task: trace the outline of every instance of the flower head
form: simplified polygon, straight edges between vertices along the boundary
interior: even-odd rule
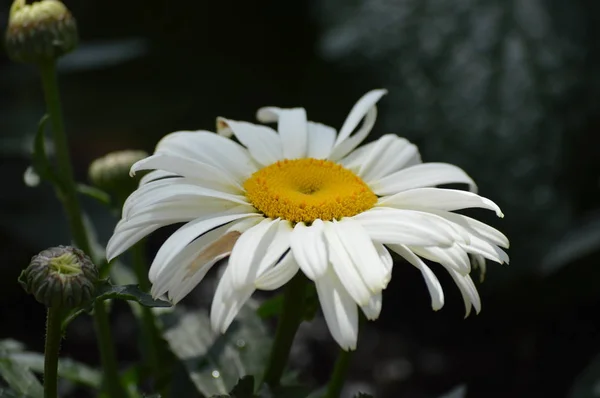
[[[11,6],[8,27],[6,34],[6,49],[10,58],[18,62],[35,63],[53,60],[71,51],[76,47],[78,40],[76,21],[63,3],[58,0],[44,0],[27,5],[25,0],[15,0]]]
[[[71,308],[76,307],[90,300],[95,290],[95,284],[98,278],[97,268],[85,253],[75,247],[58,246],[43,251],[33,257],[30,264],[21,274],[19,278],[20,283],[27,293],[33,294],[37,301],[49,307],[58,307]]]
[[[501,247],[509,247],[507,238],[492,227],[452,211],[475,207],[489,209],[502,216],[497,204],[474,193],[476,185],[464,171],[448,163],[422,163],[417,147],[405,139],[391,134],[358,148],[375,123],[377,101],[385,94],[385,90],[374,90],[362,97],[354,106],[340,130],[307,120],[305,109],[261,108],[257,115],[260,122],[277,124],[277,130],[267,126],[219,118],[216,133],[205,131],[182,131],[169,134],[159,142],[153,155],[136,163],[131,171],[154,170],[142,178],[139,188],[125,201],[122,217],[107,248],[108,258],[116,257],[144,236],[165,225],[180,222],[187,222],[163,244],[152,263],[149,275],[154,296],[166,294],[176,303],[194,288],[218,260],[229,257],[228,264],[216,290],[211,309],[211,323],[215,330],[224,332],[254,290],[274,290],[286,284],[299,270],[315,283],[324,316],[332,335],[341,347],[348,350],[356,347],[359,307],[368,319],[376,319],[381,311],[383,291],[391,279],[393,263],[390,250],[400,255],[421,272],[431,295],[433,310],[439,310],[445,302],[440,282],[422,259],[440,263],[451,275],[463,295],[467,316],[473,307],[480,311],[480,300],[470,275],[470,255],[501,263],[509,261]],[[467,184],[472,192],[434,187],[449,183]]]

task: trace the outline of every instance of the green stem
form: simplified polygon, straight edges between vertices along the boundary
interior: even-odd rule
[[[52,123],[53,138],[56,154],[58,170],[62,184],[59,190],[61,199],[66,213],[75,245],[88,254],[91,255],[90,245],[81,215],[81,208],[77,196],[75,183],[69,153],[67,138],[64,129],[62,112],[56,72],[56,65],[55,61],[50,61],[39,65],[44,92],[47,109]]]
[[[118,370],[118,366],[114,352],[114,344],[112,340],[108,318],[104,301],[96,301],[94,305],[95,324],[104,377],[105,387],[110,397],[127,397],[126,392],[120,381]]]
[[[324,398],[339,398],[341,392],[344,384],[352,353],[351,351],[340,350],[338,357],[335,364],[332,376],[328,385],[327,392]]]
[[[57,378],[58,360],[60,345],[60,341],[62,336],[61,329],[61,324],[62,312],[60,307],[50,307],[47,311],[45,348],[44,363],[44,398],[57,398]]]
[[[89,255],[93,257],[90,244],[84,224],[80,205],[78,200],[69,151],[63,120],[56,70],[55,60],[39,64],[47,111],[50,115],[59,176],[61,184],[57,189],[69,222],[70,229],[75,245]],[[108,316],[103,303],[96,303],[94,314],[97,327],[99,346],[103,369],[108,385],[114,387],[114,391],[120,394],[110,396],[119,397],[124,396],[125,391],[120,383],[116,366],[116,358],[110,330],[108,323]]]
[[[142,306],[141,321],[141,326],[144,342],[144,351],[155,381],[159,379],[161,373],[159,349],[161,342],[160,336],[156,324],[154,314],[149,307]],[[151,286],[147,276],[148,270],[147,270],[144,252],[145,245],[143,240],[132,247],[133,268],[141,289],[145,291],[149,291]]]
[[[305,301],[305,295],[307,283],[307,279],[302,273],[298,273],[287,285],[284,295],[284,301],[277,328],[275,339],[271,353],[269,363],[263,380],[271,387],[275,387],[279,385],[281,377],[286,367],[290,351],[296,332],[304,317]]]

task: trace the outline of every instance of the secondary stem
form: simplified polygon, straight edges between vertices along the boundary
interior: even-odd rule
[[[39,64],[47,111],[50,115],[58,169],[61,183],[57,190],[67,216],[71,232],[75,245],[92,257],[91,247],[83,221],[81,209],[78,199],[74,180],[66,134],[64,129],[62,112],[56,70],[56,63],[54,60]],[[110,330],[108,323],[108,316],[103,303],[99,302],[95,306],[94,316],[97,327],[99,347],[102,360],[102,365],[108,386],[113,386],[117,395],[110,394],[115,397],[125,396],[125,391],[120,382],[116,365],[116,358]]]
[[[147,357],[155,381],[159,379],[160,374],[159,357],[159,348],[161,343],[159,334],[157,329],[154,315],[150,308],[142,306],[141,311],[141,327],[145,342],[144,347],[144,353]],[[145,265],[144,247],[144,241],[142,241],[132,247],[133,268],[140,286],[142,290],[147,291],[150,289],[150,283],[147,276],[148,271]]]
[[[305,298],[307,279],[302,273],[298,273],[287,285],[284,295],[284,301],[277,328],[275,339],[271,353],[269,363],[263,381],[272,387],[278,386],[282,375],[286,366],[293,341],[298,328],[302,321],[304,316]]]
[[[127,397],[126,391],[120,382],[118,371],[118,366],[114,352],[114,344],[113,342],[104,301],[97,301],[94,305],[94,316],[95,325],[104,376],[105,386],[110,397]]]
[[[333,372],[332,376],[328,385],[327,392],[324,398],[339,398],[341,392],[344,384],[347,372],[350,362],[352,351],[347,351],[341,350],[336,361]]]
[[[62,312],[60,307],[50,307],[47,311],[45,348],[44,363],[44,398],[57,398],[57,378],[58,360],[61,336],[61,324]]]

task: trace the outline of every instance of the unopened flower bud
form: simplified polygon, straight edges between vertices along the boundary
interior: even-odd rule
[[[44,0],[27,5],[25,0],[15,0],[11,7],[8,28],[6,34],[6,51],[10,58],[17,62],[38,63],[53,60],[73,50],[77,46],[78,37],[76,21],[63,3],[57,0]]]
[[[148,157],[148,153],[142,150],[125,150],[110,153],[93,161],[89,168],[88,175],[92,184],[105,191],[122,199],[127,196],[136,189],[142,173],[133,177],[130,174],[130,170],[133,164],[142,159]]]
[[[19,275],[19,282],[27,293],[31,294],[41,303],[49,307],[73,308],[83,304],[91,299],[95,291],[95,284],[98,278],[98,269],[83,251],[72,247],[58,246],[43,251],[33,257],[29,266]]]

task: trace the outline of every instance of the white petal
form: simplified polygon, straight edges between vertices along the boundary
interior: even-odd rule
[[[324,275],[315,281],[316,288],[325,320],[332,336],[342,349],[347,350],[355,350],[358,333],[358,312],[356,304],[354,302],[333,272],[329,272]]]
[[[428,266],[406,246],[402,245],[386,245],[392,250],[407,260],[411,264],[421,271],[424,278],[431,297],[431,303],[433,310],[438,310],[442,308],[444,304],[444,294],[440,283],[438,279]]]
[[[481,255],[486,258],[499,263],[509,263],[509,257],[505,251],[504,251],[496,245],[488,241],[477,236],[472,236],[470,244],[463,244],[461,245],[467,252],[476,254]]]
[[[249,152],[245,148],[231,140],[214,133],[205,131],[182,131],[168,134],[157,144],[156,153],[164,153],[187,158],[209,164],[231,175],[233,179],[240,181],[244,180],[257,170],[257,166],[250,156]]]
[[[299,270],[299,267],[291,251],[289,251],[279,263],[272,268],[263,273],[255,282],[255,288],[263,290],[276,290],[290,281],[296,274]]]
[[[413,161],[419,154],[416,146],[412,144],[406,139],[391,135],[385,135],[376,141],[374,146],[362,157],[362,162],[358,174],[365,182],[376,181],[405,167],[408,162]]]
[[[374,192],[380,196],[392,195],[402,191],[416,188],[429,187],[445,184],[461,183],[468,184],[471,191],[476,192],[477,188],[475,183],[463,170],[456,166],[442,163],[423,163],[406,168],[389,175],[377,181],[370,182],[369,185]]]
[[[376,249],[379,256],[383,264],[391,275],[391,274],[393,267],[393,259],[391,255],[387,249],[383,244],[374,242],[375,249]]]
[[[294,108],[292,109],[281,109],[279,112],[278,131],[281,138],[284,158],[291,159],[306,158],[308,142],[308,132],[306,112],[303,108]]]
[[[411,246],[410,250],[416,254],[424,258],[441,264],[447,268],[451,268],[463,275],[467,275],[471,270],[471,266],[469,257],[466,251],[459,245],[456,244],[450,247],[435,247],[437,246],[421,247]]]
[[[231,292],[232,287],[231,282],[232,271],[227,267],[220,280],[215,293],[211,307],[211,311],[210,316],[212,329],[217,333],[225,333],[239,311],[247,301],[255,290],[253,286]]]
[[[379,316],[381,311],[382,305],[382,294],[378,293],[371,296],[369,303],[367,305],[361,306],[361,309],[365,315],[367,319],[372,320],[376,320]]]
[[[434,246],[438,245],[449,246],[453,244],[455,240],[453,234],[448,225],[444,223],[442,218],[425,213],[408,210],[385,208],[376,208],[352,217],[360,223],[374,241],[385,244],[389,243],[404,244],[411,246]]]
[[[235,220],[251,217],[261,218],[262,216],[255,214],[229,214],[227,215],[211,215],[191,221],[181,227],[176,231],[166,240],[157,253],[150,268],[149,277],[153,281],[163,268],[185,247],[191,242],[200,236],[212,229]]]
[[[249,152],[256,161],[263,166],[272,164],[284,158],[281,139],[277,133],[272,129],[268,127],[245,122],[241,122],[219,118],[218,123],[229,127],[233,132],[236,137],[243,145],[247,147]]]
[[[119,223],[117,226],[107,245],[106,252],[106,257],[109,262],[124,252],[140,240],[164,225],[154,224],[140,228],[131,229],[123,231],[119,230]]]
[[[155,297],[160,297],[168,291],[171,299],[175,304],[186,295],[197,285],[216,262],[229,254],[233,245],[231,240],[238,237],[240,233],[226,234],[226,230],[230,227],[231,222],[208,232],[189,244],[158,272],[153,272],[151,293]]]
[[[215,167],[205,163],[172,155],[164,154],[156,154],[136,162],[131,168],[131,173],[134,174],[141,170],[151,170],[156,169],[174,173],[183,177],[187,177],[199,182],[203,186],[208,188],[220,190],[232,193],[240,193],[242,189],[241,185],[227,174]]]
[[[387,94],[387,90],[372,90],[359,99],[350,112],[341,128],[330,157],[331,160],[335,161],[344,157],[364,140],[369,133],[374,124],[377,113],[375,105],[383,95]],[[363,124],[355,134],[351,138],[350,136],[357,127],[359,123],[364,118]]]
[[[355,302],[360,305],[364,305],[368,304],[370,297],[374,292],[371,292],[355,266],[353,259],[344,246],[340,239],[336,230],[336,225],[330,222],[325,223],[324,233],[327,243],[328,254],[329,262],[345,289]]]
[[[212,202],[212,199],[220,199],[243,205],[249,205],[246,197],[203,187],[188,181],[184,178],[180,179],[173,179],[165,181],[159,181],[147,184],[139,188],[128,197],[123,206],[123,217],[129,217],[145,207],[156,203],[187,200],[197,200],[200,207],[208,197]]]
[[[391,273],[381,259],[371,239],[359,222],[355,221],[351,218],[345,218],[338,222],[333,222],[332,226],[336,233],[352,260],[364,282],[372,293],[378,293],[385,289],[391,278]]]
[[[279,260],[282,255],[289,247],[289,236],[291,232],[291,227],[288,221],[264,219],[261,223],[245,232],[239,239],[234,248],[229,261],[229,268],[231,268],[232,276],[231,281],[234,289],[240,289],[254,283],[257,278],[270,267]]]
[[[472,305],[478,314],[481,310],[481,302],[480,297],[476,288],[470,276],[468,275],[462,275],[455,271],[448,268],[448,271],[457,285],[460,291],[464,301],[466,314],[465,313],[465,318],[469,316]]]
[[[309,279],[314,280],[320,277],[326,272],[328,264],[328,257],[327,248],[324,235],[324,224],[322,220],[316,219],[309,228],[302,222],[296,224],[291,235],[290,240],[291,249],[296,261],[303,272]]]
[[[503,213],[495,203],[488,199],[471,192],[450,189],[432,188],[418,188],[405,191],[389,196],[380,199],[378,205],[409,209],[414,209],[427,211],[429,209],[451,211],[459,210],[467,208],[482,208],[494,211],[499,217],[503,217]]]
[[[168,172],[161,170],[155,170],[144,175],[140,180],[139,185],[141,186],[157,180],[175,177],[179,177],[179,175],[174,173]]]
[[[509,246],[509,240],[503,233],[488,225],[475,219],[463,215],[444,211],[429,211],[459,225],[472,234],[474,234],[492,243],[501,247],[508,248]]]
[[[329,157],[336,137],[336,130],[329,126],[322,124],[308,121],[308,142],[307,157],[318,159],[325,159]]]

